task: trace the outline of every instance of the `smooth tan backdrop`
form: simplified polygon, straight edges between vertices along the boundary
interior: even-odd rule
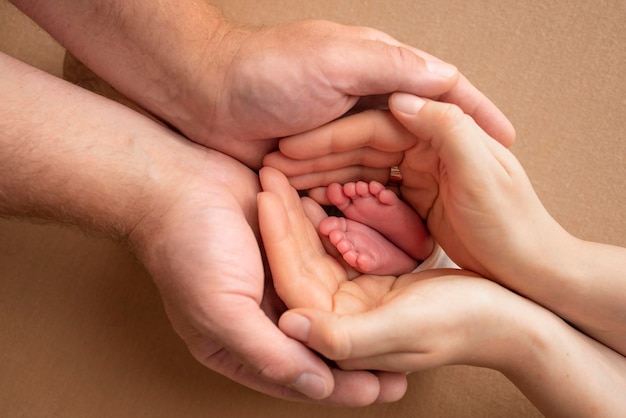
[[[540,415],[506,379],[494,371],[458,366],[412,374],[408,395],[399,403],[355,409],[322,407],[287,403],[250,391],[201,367],[194,361],[169,326],[151,279],[122,247],[107,240],[87,236],[72,228],[0,219],[0,417],[273,417],[531,417]],[[215,0],[215,4],[234,20],[251,25],[270,24],[301,18],[324,18],[346,23],[376,27],[457,65],[467,76],[505,111],[517,128],[518,141],[513,149],[524,165],[550,213],[578,237],[626,246],[626,139],[624,133],[626,110],[626,84],[622,76],[626,62],[626,3],[621,0],[529,0],[521,3],[513,0],[407,0],[298,2],[285,0]],[[60,77],[64,50],[5,0],[0,0],[0,49]]]

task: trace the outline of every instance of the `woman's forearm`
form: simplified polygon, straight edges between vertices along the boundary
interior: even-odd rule
[[[502,356],[497,358],[495,367],[511,380],[542,413],[549,417],[621,417],[626,409],[626,399],[623,395],[626,391],[626,358],[571,327],[565,322],[545,309],[527,302],[528,306],[520,322],[525,324],[515,330],[518,338],[513,338],[508,342],[509,346],[501,351]]]
[[[520,260],[516,269],[502,269],[496,278],[498,282],[518,292],[544,306],[566,320],[584,333],[626,356],[626,248],[586,241],[576,238],[560,229],[555,231],[545,231],[539,242],[527,245],[539,247],[534,256]]]
[[[552,275],[556,281],[564,282],[564,291],[555,296],[555,307],[563,317],[587,334],[626,356],[626,248],[574,239],[569,257],[561,263],[553,265]]]

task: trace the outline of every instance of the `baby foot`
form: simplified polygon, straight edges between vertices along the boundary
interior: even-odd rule
[[[394,193],[386,188],[380,183],[374,181],[369,183],[361,182],[343,184],[332,184],[328,187],[327,195],[331,203],[341,210],[347,218],[369,226],[377,231],[411,257],[417,260],[423,260],[431,254],[434,247],[434,243],[423,222],[417,213]]]
[[[341,217],[327,217],[319,225],[320,232],[328,237],[331,242],[341,254],[343,258],[350,266],[363,273],[382,275],[391,275],[398,276],[412,271],[420,264],[393,244],[374,229],[355,221]]]

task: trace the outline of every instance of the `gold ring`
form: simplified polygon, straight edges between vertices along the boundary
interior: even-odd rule
[[[401,184],[403,179],[402,175],[398,167],[399,166],[391,166],[390,169],[388,184]]]

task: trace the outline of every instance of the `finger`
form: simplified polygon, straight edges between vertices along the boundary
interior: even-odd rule
[[[404,371],[397,373],[391,373],[379,371],[375,373],[379,380],[380,388],[379,398],[376,400],[381,403],[386,403],[395,402],[401,399],[405,395],[408,386],[407,377],[407,373]]]
[[[232,298],[227,307],[225,303],[220,307],[213,306],[212,317],[218,317],[229,326],[211,330],[210,335],[199,335],[195,337],[201,343],[189,345],[192,353],[202,364],[247,386],[265,393],[287,399],[303,399],[300,393],[311,399],[324,399],[329,397],[335,388],[335,381],[330,369],[321,359],[301,344],[285,336],[259,308],[253,300],[243,300]],[[216,335],[226,349],[207,351],[203,346],[203,341],[210,342]],[[243,359],[245,367],[241,368]]]
[[[338,361],[348,359],[369,357],[397,351],[408,351],[409,347],[405,345],[414,339],[407,337],[407,327],[389,326],[397,322],[397,310],[380,308],[355,315],[339,315],[334,313],[317,310],[303,309],[289,311],[282,315],[279,321],[279,327],[286,334],[304,343],[309,347],[321,353],[327,358]]]
[[[340,53],[336,53],[339,68],[349,68],[349,70],[328,77],[336,89],[352,96],[364,96],[390,93],[396,91],[404,91],[428,97],[441,94],[454,86],[458,79],[459,74],[457,69],[452,65],[439,61],[425,60],[408,47],[388,35],[370,28],[361,27],[353,29],[360,40],[355,41],[351,39],[348,46],[338,41],[335,46]],[[347,55],[345,51],[352,51]]]
[[[315,261],[325,256],[324,249],[313,227],[304,214],[299,199],[282,174],[267,167],[261,170],[261,181],[265,192],[258,194],[260,228],[265,250],[272,274],[276,291],[287,306],[308,307],[317,307],[321,309],[330,309],[332,300],[333,284],[332,277],[328,280],[325,274],[315,278],[309,270],[316,266]]]
[[[303,208],[305,213],[317,231],[319,231],[319,224],[328,216],[322,207],[316,202],[312,199],[307,197],[303,197],[302,202]],[[339,259],[337,251],[335,247],[330,243],[326,237],[318,233],[318,236],[327,253],[337,259]]]
[[[315,187],[308,190],[307,196],[319,204],[325,206],[329,206],[333,204],[328,198],[327,193],[327,187],[323,186],[319,187]]]
[[[401,43],[383,32],[372,30],[367,31],[367,36],[373,40],[389,46],[389,48],[376,51],[376,53],[388,55],[389,67],[386,61],[375,60],[370,62],[371,71],[362,77],[370,76],[377,79],[380,84],[376,90],[368,93],[358,93],[355,95],[382,94],[397,91],[432,98],[457,105],[466,113],[473,117],[486,132],[507,147],[511,146],[515,139],[515,131],[511,123],[497,107],[481,92],[451,65],[425,52],[411,46]],[[442,81],[446,79],[446,75],[456,82],[444,91]],[[398,88],[385,90],[383,86],[391,86],[396,83]],[[371,63],[384,63],[383,68]],[[363,59],[369,59],[364,54]]]
[[[466,113],[470,115],[488,134],[507,147],[509,147],[515,142],[515,131],[512,124],[495,104],[474,86],[469,81],[466,77],[460,74],[457,82],[452,89],[438,96],[431,96],[431,98],[441,101],[457,105]],[[416,48],[408,46],[406,47],[427,61],[441,61],[440,59]],[[417,94],[413,92],[406,92],[408,93]]]
[[[454,104],[458,106],[466,113],[472,117],[483,130],[506,147],[512,146],[515,140],[515,130],[512,124],[500,110],[483,94],[474,87],[463,75],[459,80],[459,82],[454,88],[440,96],[438,100]]]
[[[389,112],[380,110],[370,110],[339,119],[317,129],[282,139],[279,144],[279,148],[284,155],[293,159],[312,159],[334,153],[340,153],[366,147],[392,153],[404,151],[415,143],[415,138],[407,132]]]
[[[262,186],[266,191],[258,195],[260,228],[267,256],[273,276],[275,289],[288,307],[312,307],[329,310],[332,308],[332,295],[337,291],[339,284],[347,280],[346,272],[334,258],[327,254],[313,225],[304,212],[300,199],[283,174],[271,167],[264,167],[260,174]]]
[[[206,351],[202,349],[202,344],[196,345],[192,352],[199,361],[211,369],[255,390],[282,399],[302,401],[323,401],[324,404],[350,406],[365,406],[391,394],[397,393],[400,383],[391,379],[382,379],[371,373],[363,371],[343,371],[329,368],[322,359],[300,343],[284,335],[257,306],[255,301],[248,303],[225,303],[225,311],[211,312],[223,318],[229,318],[228,323],[219,333],[226,349]],[[200,335],[196,337],[205,344],[213,339],[213,333],[210,335]]]
[[[467,184],[475,186],[482,183],[495,181],[499,176],[493,174],[506,174],[506,170],[499,161],[509,153],[483,130],[478,125],[470,116],[466,114],[456,105],[426,100],[410,95],[400,93],[392,95],[390,102],[390,108],[393,114],[404,126],[421,140],[430,141],[449,173],[448,179],[462,181]],[[403,179],[403,184],[411,188],[411,177]],[[408,166],[414,163],[408,156],[402,164]]]
[[[373,168],[387,168],[398,165],[402,159],[404,155],[402,151],[394,152],[387,152],[368,147],[364,147],[344,152],[334,153],[314,158],[301,160],[290,158],[281,152],[277,151],[269,154],[264,158],[264,165],[276,168],[287,176],[292,177],[305,174],[334,170],[352,166],[361,166]]]

